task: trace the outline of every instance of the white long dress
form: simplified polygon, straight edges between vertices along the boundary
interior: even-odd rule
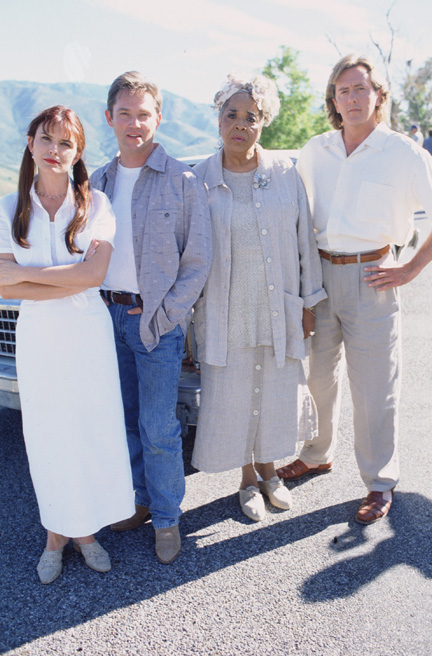
[[[51,531],[71,537],[79,537],[93,534],[104,526],[131,516],[135,510],[117,362],[111,319],[96,287],[82,293],[62,299],[39,301],[22,300],[17,329],[17,369],[22,411],[23,429],[30,468],[43,526]],[[115,222],[108,200],[101,192],[94,191],[92,207],[86,228],[75,240],[84,253],[69,255],[64,242],[64,230],[75,211],[71,188],[53,224],[32,189],[33,207],[28,238],[31,248],[20,248],[11,238],[11,227],[16,201],[16,193],[0,200],[0,253],[13,253],[19,265],[48,266],[82,261],[92,238],[112,242],[115,230]]]

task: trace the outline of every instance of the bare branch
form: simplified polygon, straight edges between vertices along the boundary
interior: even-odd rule
[[[372,34],[369,34],[370,39],[372,43],[378,51],[385,70],[385,72],[387,83],[390,90],[391,88],[391,81],[389,72],[389,68],[388,64],[389,64],[388,58],[385,54],[383,50],[378,42],[374,40]]]
[[[389,69],[392,58],[396,31],[394,27],[391,22],[390,17],[391,12],[396,4],[398,0],[393,0],[385,15],[387,26],[391,35],[390,41],[390,45],[387,54],[386,54],[381,46],[373,37],[371,33],[369,34],[371,42],[377,50],[379,54],[384,67],[387,81],[389,89],[391,89],[391,78]]]
[[[335,48],[340,58],[341,57],[343,56],[340,50],[335,42],[332,37],[328,34],[325,35],[327,39]]]
[[[393,52],[394,40],[396,32],[396,31],[391,22],[390,21],[390,14],[393,8],[397,2],[397,0],[394,0],[390,6],[386,14],[386,21],[391,34],[391,39],[389,51],[387,58],[387,61],[389,65],[391,62]]]

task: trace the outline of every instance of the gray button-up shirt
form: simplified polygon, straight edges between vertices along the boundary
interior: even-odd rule
[[[140,321],[140,334],[144,345],[149,351],[156,347],[161,336],[171,331],[176,325],[180,325],[185,335],[192,307],[199,296],[209,273],[212,257],[211,225],[206,191],[202,182],[188,166],[168,156],[161,145],[157,145],[143,167],[133,190],[132,199],[132,233],[138,285],[143,303],[143,311]],[[105,192],[111,201],[113,194],[118,160],[117,156],[111,162],[96,170],[91,177],[92,186]]]

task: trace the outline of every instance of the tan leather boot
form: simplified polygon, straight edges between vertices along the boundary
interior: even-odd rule
[[[141,506],[137,504],[135,506],[136,510],[135,514],[129,518],[115,523],[110,526],[111,530],[119,532],[124,531],[135,529],[139,527],[151,519],[151,514],[148,507]]]

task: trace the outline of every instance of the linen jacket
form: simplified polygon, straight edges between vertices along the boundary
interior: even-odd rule
[[[271,326],[275,355],[278,368],[284,366],[286,357],[301,359],[307,355],[302,324],[303,308],[314,306],[327,296],[322,284],[322,272],[304,186],[290,158],[281,152],[264,150],[258,146],[258,166],[253,189],[253,200],[265,266],[265,271],[271,315]],[[208,187],[213,236],[214,259],[203,294],[195,305],[194,324],[198,355],[198,360],[216,366],[225,366],[227,361],[228,317],[231,264],[231,218],[233,202],[231,190],[223,181],[222,159],[223,148],[218,153],[196,166],[194,171],[202,177]]]
[[[212,258],[211,227],[206,189],[190,167],[168,156],[159,143],[142,168],[133,190],[131,211],[133,244],[139,292],[143,302],[143,311],[140,318],[140,335],[145,348],[150,351],[156,347],[161,336],[171,331],[179,324],[185,335],[193,305],[199,296],[207,278]],[[96,170],[91,177],[91,185],[105,192],[112,201],[119,156],[116,156],[111,162]]]

